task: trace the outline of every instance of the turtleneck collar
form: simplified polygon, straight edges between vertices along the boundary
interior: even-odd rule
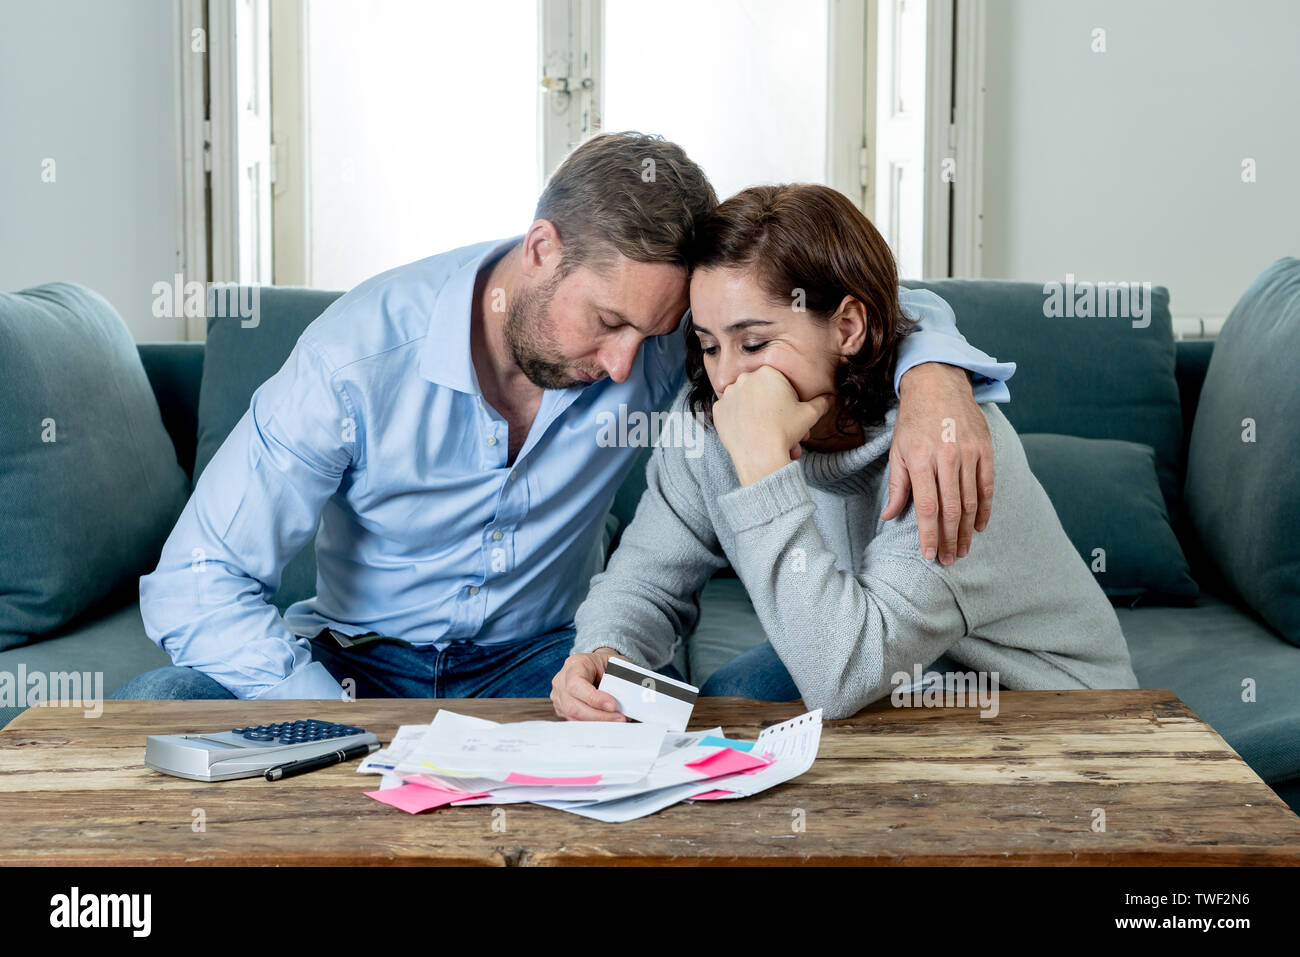
[[[866,431],[864,444],[854,448],[835,452],[818,452],[804,449],[800,459],[805,480],[809,486],[821,488],[831,491],[861,493],[875,487],[882,470],[888,466],[888,456],[899,407],[896,402],[887,412],[884,423]]]

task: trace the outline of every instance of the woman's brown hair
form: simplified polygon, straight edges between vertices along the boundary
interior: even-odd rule
[[[751,187],[729,198],[698,223],[690,249],[690,264],[693,269],[752,267],[769,301],[785,305],[802,303],[809,319],[825,325],[847,295],[861,301],[867,317],[867,338],[862,349],[836,369],[836,388],[840,410],[837,426],[844,431],[881,425],[894,398],[893,375],[897,346],[914,322],[900,312],[896,264],[888,245],[866,216],[842,192],[809,183]],[[710,420],[714,393],[705,370],[699,340],[688,322],[686,367],[690,385],[690,408]]]

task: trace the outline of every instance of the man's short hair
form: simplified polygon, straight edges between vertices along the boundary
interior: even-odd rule
[[[610,262],[615,251],[636,262],[688,265],[687,254],[696,223],[719,205],[716,195],[704,172],[679,146],[659,136],[630,131],[595,135],[575,149],[553,173],[537,204],[533,220],[549,220],[557,230],[563,249],[558,275],[566,275],[584,263],[598,269]]]

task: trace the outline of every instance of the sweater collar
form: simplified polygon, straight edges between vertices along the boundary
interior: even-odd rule
[[[863,493],[876,486],[882,470],[886,468],[899,406],[896,401],[888,411],[882,424],[866,431],[866,440],[861,446],[837,452],[817,452],[804,449],[800,459],[805,480],[809,486],[836,491]]]

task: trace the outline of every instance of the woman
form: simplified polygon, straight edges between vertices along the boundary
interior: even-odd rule
[[[744,585],[768,640],[719,669],[700,690],[703,695],[733,694],[769,700],[801,699],[829,719],[848,716],[897,688],[899,675],[932,665],[987,673],[1002,687],[1017,689],[1136,688],[1128,651],[1112,607],[1066,536],[1044,491],[1028,468],[1018,437],[995,403],[983,404],[992,437],[997,484],[992,517],[967,558],[949,566],[924,559],[915,547],[917,528],[912,507],[892,523],[878,520],[888,497],[888,454],[898,405],[891,386],[896,349],[910,322],[899,311],[896,267],[886,242],[845,196],[824,186],[788,185],[747,189],[724,203],[699,227],[693,250],[687,384],[673,407],[707,424],[698,448],[656,447],[647,470],[648,488],[619,546],[577,613],[574,653],[554,682],[556,711],[567,718],[620,720],[610,697],[595,689],[610,655],[658,669],[671,659],[677,636],[691,633],[698,614],[698,593],[715,571],[729,561]]]

